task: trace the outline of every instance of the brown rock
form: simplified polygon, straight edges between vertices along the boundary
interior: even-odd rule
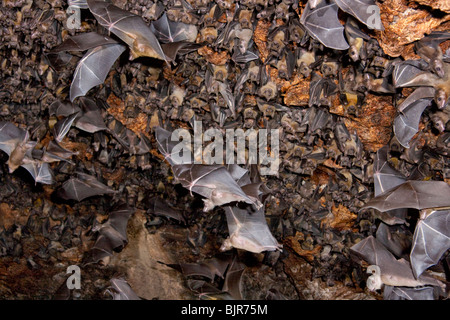
[[[417,4],[428,6],[432,8],[433,9],[443,11],[447,13],[450,13],[450,1],[446,0],[414,0],[414,2],[419,3]]]
[[[112,256],[109,266],[113,266],[126,275],[126,279],[138,296],[147,299],[152,299],[156,298],[166,300],[172,300],[192,298],[186,288],[182,287],[183,279],[180,273],[158,262],[159,261],[166,263],[177,263],[165,245],[161,233],[164,232],[164,228],[160,228],[156,233],[150,235],[145,226],[146,218],[142,212],[138,210],[130,219],[128,226],[128,243],[121,252]]]
[[[363,145],[364,149],[375,152],[390,141],[392,130],[392,125],[397,113],[390,96],[377,96],[369,94],[367,97],[366,101],[359,111],[360,116],[354,117],[346,114],[345,107],[340,104],[335,104],[330,108],[330,112],[339,115],[344,116],[344,123],[350,132],[356,132]]]
[[[445,22],[450,20],[450,15],[435,16],[430,13],[432,12],[425,7],[418,6],[415,2],[422,2],[421,0],[412,2],[407,0],[394,0],[377,3],[379,4],[381,17],[385,30],[381,32],[376,32],[379,42],[385,53],[393,57],[403,56],[406,60],[415,57],[412,44],[415,41],[419,40],[425,35],[436,29]],[[429,2],[444,8],[448,7],[449,0],[433,1],[423,0],[423,2]]]

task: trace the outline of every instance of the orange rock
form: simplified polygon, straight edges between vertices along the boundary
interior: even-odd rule
[[[357,215],[353,213],[347,208],[341,204],[337,207],[333,204],[331,210],[331,214],[324,218],[321,222],[321,226],[330,227],[341,231],[344,230],[351,230],[355,232],[358,231],[354,229],[354,223],[357,217]]]
[[[377,3],[380,8],[381,19],[385,29],[384,31],[375,31],[376,37],[379,41],[385,53],[393,57],[403,56],[406,60],[418,57],[414,54],[412,44],[415,41],[419,40],[425,35],[436,29],[445,22],[450,20],[450,15],[441,15],[443,16],[432,15],[430,10],[426,7],[418,5],[411,1],[405,0],[391,0]],[[432,0],[415,0],[415,2],[429,2],[435,4],[438,2],[444,4],[443,8],[448,7],[449,0],[438,1]]]

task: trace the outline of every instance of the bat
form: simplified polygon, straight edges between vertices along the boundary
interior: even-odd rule
[[[420,213],[420,218],[417,223],[412,242],[412,247],[410,255],[410,259],[414,275],[417,279],[428,268],[438,263],[443,254],[450,248],[450,210],[422,210]]]
[[[150,29],[161,43],[171,43],[183,41],[192,42],[196,41],[198,31],[196,25],[187,24],[180,22],[169,21],[165,12],[158,20],[151,22]]]
[[[242,289],[242,274],[244,273],[246,266],[242,263],[238,261],[236,256],[235,256],[229,267],[227,271],[222,289],[222,291],[228,293],[233,299],[238,300],[243,300]]]
[[[374,181],[375,197],[379,196],[385,192],[406,182],[406,177],[396,170],[390,166],[387,158],[387,154],[389,147],[386,145],[381,148],[377,151],[375,159],[373,165],[373,175]]]
[[[386,145],[381,148],[377,151],[373,166],[374,190],[374,195],[376,197],[393,188],[407,181],[406,178],[399,172],[391,167],[387,159],[387,154],[389,147]],[[397,209],[378,214],[378,217],[384,222],[390,225],[404,223],[407,213],[407,209],[401,208],[402,209]]]
[[[87,132],[92,133],[104,130],[108,130],[104,122],[103,117],[99,108],[96,102],[92,98],[86,97],[80,97],[78,100],[81,107],[82,112],[81,112],[79,117],[75,119],[75,127]]]
[[[102,45],[89,50],[79,62],[75,70],[72,82],[70,88],[70,101],[73,102],[76,97],[85,95],[92,88],[103,83],[113,64],[125,50],[125,46],[118,44],[111,44],[109,45]]]
[[[383,293],[383,300],[436,300],[434,292],[435,291],[433,287],[427,286],[414,288],[404,287],[397,287],[385,285]]]
[[[257,200],[253,200],[248,196],[245,193],[232,177],[227,169],[222,165],[185,164],[181,164],[179,165],[173,165],[172,168],[175,178],[187,189],[192,193],[193,192],[201,195],[207,199],[203,199],[205,205],[204,210],[205,212],[209,211],[215,207],[232,202],[245,202],[249,204],[253,204],[259,208],[263,205]]]
[[[139,297],[133,290],[126,280],[121,278],[113,278],[110,280],[111,284],[111,286],[105,291],[113,296],[113,300],[142,300]]]
[[[435,94],[433,88],[427,87],[419,87],[401,103],[398,108],[400,113],[394,120],[394,125],[393,127],[394,133],[400,144],[406,148],[409,148],[409,142],[414,135],[418,132],[421,116],[423,112],[431,103]]]
[[[129,218],[136,210],[125,204],[118,204],[113,208],[109,214],[109,219],[104,223],[98,226],[94,227],[92,231],[98,232],[98,236],[93,246],[90,251],[90,255],[87,259],[84,265],[101,262],[107,265],[109,257],[114,253],[112,252],[120,250],[128,243],[127,232],[127,226]]]
[[[217,256],[199,263],[188,263],[168,264],[158,261],[158,262],[170,267],[182,273],[186,277],[190,277],[199,276],[204,277],[212,281],[214,280],[216,276],[217,276],[223,279],[226,273],[231,262],[231,255],[223,255],[221,256]]]
[[[146,212],[157,216],[164,216],[178,221],[184,224],[186,224],[186,220],[182,213],[180,211],[170,207],[158,197],[154,197],[149,199],[147,203],[146,203],[149,208]]]
[[[27,170],[32,176],[35,181],[35,183],[50,184],[54,184],[54,178],[53,173],[48,163],[38,160],[33,159],[31,160],[26,160],[26,163],[22,164],[21,166]]]
[[[375,237],[370,236],[365,239],[352,246],[349,250],[370,264],[370,268],[373,272],[372,278],[369,277],[368,282],[369,289],[380,289],[381,282],[385,285],[393,286],[418,287],[416,286],[432,285],[444,289],[445,285],[440,281],[428,274],[423,274],[418,278],[416,279],[413,274],[410,263],[404,259],[397,260]]]
[[[342,10],[358,19],[361,22],[368,26],[369,28],[378,30],[382,31],[385,29],[381,23],[380,10],[371,10],[370,6],[376,6],[375,0],[334,0],[341,10]],[[378,21],[380,22],[378,26]]]
[[[60,142],[61,142],[69,131],[78,114],[78,112],[77,112],[62,119],[56,122],[53,128],[53,132],[55,141]]]
[[[77,178],[71,178],[64,183],[61,188],[57,190],[57,196],[63,199],[68,200],[74,200],[78,202],[90,197],[99,195],[108,194],[113,194],[118,192],[100,182],[93,176],[87,174],[81,173],[77,173]]]
[[[445,74],[445,69],[443,63],[443,53],[439,45],[442,42],[450,39],[450,31],[435,31],[424,37],[422,39],[415,43],[415,50],[417,54],[427,62],[430,66],[431,70],[441,78],[443,78]]]
[[[158,40],[150,28],[145,22],[142,17],[138,16],[107,2],[101,1],[87,0],[89,9],[101,26],[105,27],[108,31],[113,33],[128,45],[130,49],[130,59],[132,60],[141,57],[149,57],[167,61],[166,58]]]
[[[344,36],[344,28],[339,21],[337,16],[338,10],[338,5],[334,2],[321,1],[313,9],[309,0],[300,18],[300,22],[307,31],[309,35],[327,47],[338,50],[347,50],[349,46]]]
[[[229,108],[234,118],[236,116],[235,105],[235,101],[234,96],[229,85],[228,84],[223,82],[217,81],[219,87],[219,91],[222,96],[225,100],[226,104]]]
[[[311,107],[316,105],[319,106],[323,105],[330,106],[331,102],[330,97],[334,94],[337,89],[336,85],[331,79],[327,78],[323,78],[314,71],[311,75],[311,79],[309,91],[310,96],[309,99],[309,106]]]
[[[358,26],[356,20],[349,17],[346,22],[344,29],[345,35],[350,46],[348,52],[351,59],[355,62],[361,60],[359,59],[365,60],[366,58],[365,45],[365,41],[369,41],[370,37],[360,30]]]
[[[265,219],[264,208],[253,210],[249,205],[243,208],[233,205],[224,206],[230,237],[225,240],[220,249],[224,251],[234,248],[241,249],[252,252],[257,253],[264,251],[270,251],[281,250],[281,246],[273,236],[269,229]]]
[[[117,44],[119,42],[110,37],[100,34],[96,32],[89,32],[87,33],[82,33],[78,35],[73,36],[69,38],[59,45],[51,50],[50,53],[57,53],[65,51],[85,51],[99,46]]]
[[[12,173],[20,167],[25,168],[31,175],[35,181],[35,183],[49,184],[53,184],[54,182],[53,174],[49,164],[33,158],[32,151],[38,142],[29,141],[29,135],[28,131],[22,129],[9,122],[0,121],[0,150],[4,151],[9,157],[7,164],[9,169],[9,172]]]
[[[234,62],[240,64],[245,64],[251,61],[253,61],[259,59],[259,55],[256,53],[250,50],[245,51],[245,53],[243,53],[239,50],[234,50],[232,57],[231,57]]]
[[[412,208],[420,210],[424,209],[450,207],[450,185],[443,181],[415,181],[409,180],[398,186],[393,188],[370,200],[362,208],[374,208],[383,212],[396,209],[405,208]]]

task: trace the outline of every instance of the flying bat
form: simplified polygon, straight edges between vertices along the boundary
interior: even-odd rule
[[[13,173],[17,168],[22,167],[26,169],[32,176],[36,183],[51,184],[54,182],[53,174],[49,165],[49,164],[38,159],[33,159],[32,152],[37,143],[34,141],[29,141],[29,135],[28,131],[22,129],[9,122],[0,121],[0,150],[4,151],[9,157],[8,162],[9,172]]]
[[[393,130],[396,137],[400,144],[406,148],[409,148],[409,142],[414,135],[418,132],[420,120],[423,112],[432,102],[435,95],[435,88],[425,87],[418,88],[401,103],[398,108],[400,112],[398,116],[394,120]]]
[[[377,151],[373,166],[373,173],[375,192],[375,197],[376,197],[389,190],[405,182],[406,182],[406,177],[396,170],[390,166],[387,158],[388,146],[386,145]]]
[[[93,228],[94,232],[98,231],[98,236],[96,241],[90,251],[90,254],[85,263],[85,264],[102,262],[107,264],[109,257],[114,253],[112,252],[120,250],[128,243],[127,232],[127,226],[129,218],[136,210],[125,204],[118,204],[109,213],[109,218],[105,223]]]
[[[443,78],[445,74],[443,63],[443,53],[439,45],[441,43],[445,41],[450,39],[450,31],[435,31],[424,37],[415,44],[415,49],[416,53],[428,63],[432,71],[440,77]]]
[[[249,204],[253,204],[259,208],[263,205],[257,200],[252,199],[248,196],[245,193],[232,177],[226,167],[222,165],[185,164],[173,165],[172,168],[175,178],[186,188],[192,193],[193,192],[201,195],[207,199],[203,199],[205,204],[204,209],[205,212],[209,211],[215,207],[232,202],[245,202]]]
[[[414,287],[426,285],[431,285],[442,289],[446,286],[440,281],[430,275],[425,273],[416,279],[413,274],[410,263],[404,259],[397,260],[375,237],[370,236],[365,239],[352,246],[350,250],[365,261],[370,264],[370,269],[373,273],[372,279],[368,280],[368,286],[373,285],[372,289],[380,289],[381,284],[393,286],[397,286]]]
[[[309,0],[300,18],[300,22],[308,32],[310,36],[317,40],[327,47],[338,50],[345,50],[349,48],[349,46],[344,36],[344,26],[341,25],[337,16],[339,6],[334,2],[320,1],[313,9]]]
[[[281,246],[273,236],[270,231],[265,219],[264,208],[253,210],[250,205],[243,208],[241,208],[235,205],[229,205],[224,207],[230,236],[224,242],[221,249],[223,251],[231,249],[232,247],[245,250],[256,253],[259,253],[263,251],[270,251],[281,250]]]
[[[133,59],[144,56],[154,58],[161,60],[166,60],[164,53],[157,38],[153,33],[151,29],[140,16],[131,13],[107,2],[101,1],[88,0],[87,2],[90,10],[101,26],[105,27],[108,31],[113,33],[117,36],[129,46],[131,55],[129,59]]]
[[[65,51],[74,51],[76,52],[81,51],[85,51],[100,46],[114,44],[118,44],[118,41],[110,37],[100,34],[96,32],[90,32],[86,33],[82,33],[71,37],[64,41],[56,47],[52,49],[50,53],[57,53]]]
[[[420,213],[420,218],[417,223],[412,242],[412,247],[410,255],[410,259],[414,275],[417,279],[428,268],[438,263],[442,256],[450,247],[450,210],[422,210]]]
[[[87,174],[81,173],[77,173],[77,178],[71,178],[65,182],[62,186],[57,192],[57,196],[63,199],[68,200],[74,200],[78,202],[90,197],[99,195],[108,194],[113,194],[117,192],[100,182],[93,176]]]
[[[362,208],[374,208],[383,212],[396,209],[405,208],[412,208],[420,210],[425,209],[450,207],[450,185],[443,181],[417,181],[409,180],[398,186],[393,188],[370,200]]]
[[[70,88],[70,97],[71,103],[77,96],[83,96],[92,88],[103,83],[113,64],[125,50],[125,46],[118,43],[116,44],[111,44],[99,46],[89,50],[78,63],[74,73],[73,79]]]

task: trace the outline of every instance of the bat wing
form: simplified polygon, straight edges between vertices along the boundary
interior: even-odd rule
[[[92,88],[103,83],[112,66],[125,49],[124,45],[118,44],[111,45],[99,46],[88,51],[79,62],[75,70],[74,75],[70,89],[70,99],[73,103],[74,99],[79,96],[83,96]]]
[[[219,165],[185,164],[187,165],[174,165],[172,168],[175,176],[182,184],[186,188],[205,197],[205,206],[204,210],[208,211],[217,206],[236,201],[239,202],[244,202],[258,206],[262,206],[260,202],[256,202],[249,198],[232,177],[225,166]]]
[[[48,184],[52,184],[54,183],[54,179],[52,171],[48,163],[32,159],[34,160],[28,160],[22,165],[21,166],[27,170],[32,176],[36,183]]]
[[[398,258],[403,258],[407,259],[409,255],[411,248],[411,238],[412,234],[404,225],[400,225],[390,226],[384,223],[380,223],[377,230],[376,235],[376,239]]]
[[[87,263],[96,263],[100,261],[105,261],[106,258],[112,255],[114,250],[120,250],[127,242],[127,226],[130,216],[134,213],[134,209],[125,204],[116,205],[109,214],[109,219],[99,227],[98,232],[99,234],[95,243],[90,252],[90,256],[88,259]]]
[[[335,2],[321,1],[313,10],[308,2],[301,16],[300,21],[301,23],[312,37],[320,42],[327,47],[338,50],[345,50],[349,48],[349,46],[344,36],[344,26],[339,21],[337,15],[338,11],[338,7]]]
[[[54,139],[58,142],[61,142],[69,131],[74,121],[78,114],[78,112],[57,121],[53,128],[54,135]]]
[[[167,43],[161,44],[161,47],[163,51],[167,58],[171,60],[175,60],[176,56],[179,55],[184,55],[191,52],[196,50],[201,47],[201,44],[199,44],[183,41],[179,41],[177,42]]]
[[[89,32],[73,36],[66,40],[62,43],[56,47],[51,50],[51,53],[56,53],[66,51],[84,51],[96,47],[104,45],[117,44],[117,41],[107,36],[101,35],[96,32]]]
[[[414,135],[418,132],[421,116],[424,110],[432,103],[432,99],[420,99],[411,104],[405,109],[394,119],[394,124],[393,129],[396,137],[400,144],[406,148],[409,148],[409,142]]]
[[[401,173],[394,169],[390,166],[387,160],[387,156],[388,146],[384,146],[378,150],[376,156],[373,167],[373,176],[374,180],[375,196],[378,196],[383,193],[405,182],[406,178]]]
[[[242,53],[238,50],[235,50],[232,56],[232,60],[236,63],[241,64],[245,64],[251,61],[259,59],[259,58],[258,54],[250,50],[248,50],[244,53]]]
[[[8,122],[0,121],[0,149],[9,155],[10,155],[12,151],[16,148],[17,144],[25,140],[26,135],[26,131],[16,126],[12,123]]]
[[[113,278],[109,281],[111,282],[111,286],[108,288],[108,292],[113,296],[113,300],[141,300],[139,297],[133,290],[126,280],[119,278]]]
[[[62,116],[63,117],[67,117],[73,114],[81,111],[81,108],[74,104],[69,101],[67,101],[55,100],[49,107],[49,112],[50,116],[55,115],[58,117]]]
[[[164,201],[157,197],[155,197],[148,200],[148,204],[149,208],[147,212],[157,216],[162,216],[170,218],[178,221],[184,224],[186,224],[186,220],[183,215],[180,211],[173,208],[168,205]]]
[[[232,262],[226,274],[223,287],[222,286],[222,291],[228,293],[234,299],[239,300],[243,300],[242,291],[242,275],[245,270],[245,265],[242,263],[237,261],[237,258],[235,257]]]
[[[243,249],[252,252],[258,253],[264,251],[272,251],[279,250],[281,246],[273,236],[270,231],[266,222],[263,208],[252,212],[249,208],[242,209],[236,206],[230,206],[232,205],[224,207],[226,215],[229,233],[230,234],[229,241],[231,246],[239,249]]]
[[[424,209],[433,208],[450,207],[450,187],[446,182],[440,181],[412,181],[410,180],[370,200],[363,208],[374,208],[382,212],[395,209],[406,208],[412,208],[420,210]]]
[[[370,6],[376,6],[375,0],[335,0],[336,4],[338,5],[340,9],[348,13],[356,18],[363,23],[370,27],[374,26],[378,30],[384,30],[382,23],[378,28],[374,25],[376,21],[381,21],[379,10],[377,11],[370,10]],[[373,16],[375,13],[376,17]]]
[[[158,20],[152,22],[150,28],[155,35],[161,43],[167,43],[174,42],[195,40],[197,33],[197,27],[193,25],[189,25],[184,23],[171,21],[168,18],[165,12]]]
[[[433,99],[435,95],[435,89],[431,87],[420,87],[416,89],[415,89],[413,93],[411,93],[398,107],[398,111],[402,112],[417,101],[417,100],[422,99]]]
[[[385,285],[396,286],[416,287],[428,284],[441,287],[444,285],[441,282],[434,278],[426,274],[417,279],[414,277],[410,263],[403,259],[397,260],[377,239],[372,236],[370,236],[350,248],[351,251],[361,257],[371,265],[375,265],[379,267],[381,280]]]
[[[414,274],[417,278],[428,268],[438,263],[443,254],[450,248],[450,210],[440,210],[436,211],[433,211],[426,216],[425,219],[419,219],[413,238],[413,243],[410,255],[410,259]]]
[[[79,102],[82,108],[82,113],[80,117],[75,120],[75,126],[80,129],[87,132],[92,133],[103,130],[106,130],[107,128],[104,122],[103,117],[99,108],[96,102],[92,99],[88,97],[80,97]]]
[[[414,87],[429,86],[433,86],[433,81],[438,81],[439,77],[430,72],[426,70],[428,65],[422,60],[412,60],[397,64],[394,69],[393,76],[393,83],[396,88],[403,87]]]
[[[94,177],[86,174],[78,173],[78,178],[71,178],[63,184],[62,188],[58,190],[58,196],[66,200],[72,200],[81,201],[89,197],[99,195],[117,193],[114,190],[101,183]]]
[[[165,60],[165,56],[160,45],[160,44],[150,28],[141,17],[133,14],[110,3],[102,1],[95,1],[89,0],[88,3],[90,10],[100,24],[116,35],[130,47],[132,59],[145,56],[162,60]]]
[[[383,299],[386,300],[435,300],[434,289],[435,288],[427,286],[425,287],[412,288],[406,287],[384,286]]]

